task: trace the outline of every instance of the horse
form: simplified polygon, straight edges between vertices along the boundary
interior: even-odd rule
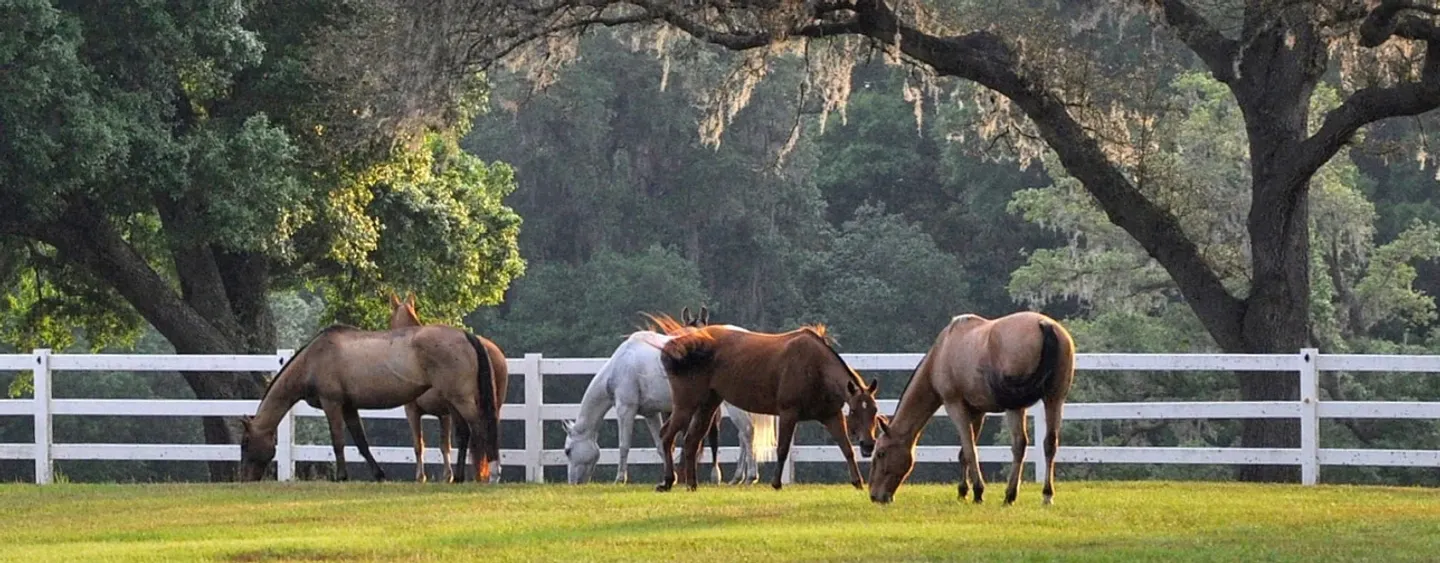
[[[405,405],[433,389],[467,425],[474,439],[469,445],[476,460],[498,459],[498,399],[490,377],[490,358],[480,340],[473,334],[451,327],[433,325],[384,331],[365,331],[352,326],[335,324],[326,328],[305,344],[268,384],[255,415],[242,418],[241,457],[241,480],[259,481],[275,454],[278,425],[293,405],[301,400],[324,411],[329,422],[336,463],[335,480],[348,480],[344,456],[344,427],[348,427],[352,438],[377,480],[385,480],[384,472],[372,456],[357,409],[385,409]],[[483,478],[488,478],[489,465],[477,468]]]
[[[958,500],[965,500],[971,476],[975,477],[973,503],[982,503],[985,486],[978,462],[976,443],[986,413],[1004,412],[1012,449],[1013,461],[1004,503],[1008,505],[1015,501],[1027,446],[1025,409],[1043,399],[1047,432],[1043,443],[1047,466],[1043,491],[1043,505],[1054,503],[1054,459],[1058,449],[1063,405],[1074,378],[1074,343],[1066,329],[1048,316],[1031,312],[1020,312],[991,320],[972,314],[957,315],[940,333],[903,390],[894,416],[879,425],[881,429],[870,471],[870,498],[877,503],[889,503],[914,466],[914,450],[922,430],[942,403],[960,435],[961,478],[958,487]]]
[[[458,458],[452,472],[451,465],[451,437],[453,425],[453,416],[448,404],[436,389],[426,392],[414,401],[405,405],[406,416],[410,427],[416,460],[416,482],[426,482],[424,455],[425,446],[422,419],[424,415],[434,416],[439,420],[440,428],[439,446],[442,454],[443,478],[445,482],[464,482],[466,473],[466,452],[470,437],[468,427],[461,425],[458,434],[460,446]],[[506,396],[509,378],[507,361],[502,351],[490,340],[477,336],[487,353],[496,397],[497,416]],[[391,297],[392,313],[389,322],[390,329],[422,326],[415,309],[415,297],[412,292],[404,302],[392,293]],[[490,467],[489,479],[492,484],[500,481],[501,467],[498,457],[487,460]]]
[[[783,466],[787,458],[797,423],[805,419],[822,423],[840,447],[851,472],[853,487],[863,489],[863,479],[856,464],[851,439],[853,433],[860,441],[863,455],[868,455],[874,444],[878,379],[867,386],[862,378],[844,362],[826,337],[823,325],[808,326],[781,334],[759,333],[712,325],[686,332],[672,319],[663,316],[657,319],[667,334],[676,336],[661,346],[661,357],[674,398],[673,414],[663,427],[661,451],[664,462],[664,479],[655,490],[668,492],[677,480],[671,450],[682,425],[688,424],[682,454],[682,476],[690,490],[696,489],[696,463],[701,439],[718,406],[727,401],[748,412],[778,416],[777,462]],[[771,487],[782,488],[782,472],[776,471]]]
[[[583,396],[577,421],[563,421],[567,435],[564,450],[568,463],[568,479],[571,484],[588,483],[599,458],[598,427],[605,413],[615,407],[619,428],[619,459],[615,483],[628,483],[628,456],[635,416],[643,417],[658,449],[660,443],[661,415],[672,411],[671,392],[656,344],[663,346],[672,337],[653,331],[637,331],[626,338],[592,379]],[[774,416],[747,413],[730,404],[724,403],[740,439],[740,455],[730,484],[752,483],[759,480],[758,459],[774,449]],[[722,480],[719,464],[718,419],[711,427],[709,436],[714,464],[712,473],[715,483]],[[702,306],[698,317],[691,317],[688,306],[682,310],[682,321],[686,327],[695,328],[709,324],[708,309]]]

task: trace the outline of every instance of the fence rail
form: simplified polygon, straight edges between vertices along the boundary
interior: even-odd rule
[[[1299,448],[1075,447],[1062,447],[1056,461],[1067,463],[1264,464],[1300,466],[1304,485],[1317,483],[1321,465],[1440,466],[1440,450],[1320,449],[1319,422],[1324,418],[1440,419],[1440,402],[1385,402],[1321,401],[1318,379],[1320,371],[1366,371],[1440,373],[1440,356],[1322,355],[1312,348],[1293,354],[1077,354],[1078,371],[1198,371],[1291,372],[1300,375],[1300,399],[1291,401],[1070,403],[1063,412],[1066,420],[1300,419]],[[0,444],[0,459],[34,459],[36,483],[52,482],[54,460],[175,460],[196,461],[239,460],[239,445],[151,444],[55,444],[52,435],[53,416],[236,416],[254,413],[258,400],[54,399],[51,389],[55,371],[173,371],[276,372],[294,352],[280,349],[275,355],[92,355],[54,354],[44,349],[28,354],[0,355],[0,371],[31,371],[33,378],[34,398],[0,400],[0,416],[34,417],[34,443]],[[538,353],[507,359],[510,372],[523,378],[524,400],[501,408],[501,419],[524,421],[524,449],[502,449],[501,464],[524,467],[527,481],[543,482],[545,465],[564,465],[563,451],[543,448],[543,423],[548,420],[574,419],[579,413],[577,404],[546,404],[543,399],[544,376],[595,374],[605,358],[544,358]],[[293,480],[296,461],[334,461],[333,451],[329,445],[303,445],[295,443],[294,424],[296,416],[323,417],[323,412],[302,403],[293,408],[278,428],[277,473],[281,480]],[[914,370],[922,354],[841,354],[857,370]],[[790,462],[843,462],[834,446],[798,445],[792,448]],[[414,463],[414,451],[408,447],[375,447],[371,450],[380,463]],[[956,460],[956,446],[917,447],[916,460],[924,462],[947,462]],[[981,462],[1010,461],[1008,446],[980,446]],[[630,454],[630,463],[660,463],[659,455],[650,448],[635,448]],[[362,411],[367,419],[404,419],[403,408]],[[1045,431],[1044,409],[1030,409],[1035,445]],[[1044,466],[1037,446],[1032,445],[1026,455],[1035,466],[1035,479],[1042,479]],[[739,455],[735,446],[721,449],[721,461],[734,462]],[[617,449],[602,449],[600,463],[617,463]],[[893,414],[897,400],[881,400],[880,411]],[[424,454],[428,462],[439,463],[439,450],[430,447]],[[353,445],[346,450],[347,459],[360,459]]]

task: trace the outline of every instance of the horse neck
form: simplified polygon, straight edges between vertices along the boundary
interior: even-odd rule
[[[301,399],[296,383],[304,371],[304,359],[301,355],[296,357],[284,367],[262,399],[252,422],[256,428],[268,430],[277,427],[290,408]]]
[[[613,375],[613,370],[606,369],[611,364],[607,362],[606,368],[602,368],[601,372],[593,379],[583,395],[575,425],[580,434],[593,438],[598,434],[598,427],[605,414],[614,404],[613,398],[609,392],[610,386],[608,381]]]
[[[921,432],[943,402],[939,394],[934,391],[934,387],[929,380],[933,371],[929,365],[930,355],[926,355],[904,390],[889,424],[890,432],[899,438],[913,445],[917,442]]]

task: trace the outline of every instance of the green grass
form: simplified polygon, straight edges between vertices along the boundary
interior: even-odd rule
[[[1039,486],[1026,482],[1016,506],[1002,507],[1003,483],[993,483],[987,505],[957,504],[953,485],[905,485],[892,506],[873,506],[866,495],[845,485],[799,485],[777,492],[765,487],[704,486],[697,492],[654,493],[648,486],[499,485],[493,486],[392,483],[269,483],[259,484],[99,485],[0,485],[0,559],[29,562],[47,560],[210,560],[243,561],[409,560],[716,561],[841,560],[1216,560],[1239,561],[1435,560],[1440,554],[1440,491],[1430,489],[1327,486],[1318,487],[1174,482],[1060,482],[1055,506],[1040,506]]]

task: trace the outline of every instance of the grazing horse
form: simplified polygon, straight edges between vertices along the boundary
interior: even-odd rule
[[[825,336],[824,326],[807,327],[780,334],[757,333],[713,325],[685,333],[672,318],[658,318],[667,334],[677,335],[660,348],[674,400],[674,412],[663,428],[661,452],[665,463],[664,479],[656,491],[669,491],[677,479],[671,454],[676,434],[688,423],[682,455],[682,475],[689,489],[696,489],[696,465],[701,439],[723,400],[749,412],[778,415],[777,462],[784,466],[798,421],[817,420],[827,428],[845,456],[855,488],[863,488],[863,480],[854,457],[851,434],[858,436],[864,452],[869,452],[874,443],[878,380],[867,387],[863,379],[844,362]],[[777,470],[771,486],[780,490],[782,472]],[[843,411],[848,405],[850,412],[847,418]]]
[[[1042,503],[1052,504],[1054,491],[1054,459],[1059,446],[1062,407],[1074,378],[1074,344],[1068,332],[1055,320],[1034,312],[1021,312],[990,320],[969,313],[955,317],[940,334],[911,377],[888,424],[883,422],[870,472],[870,497],[876,503],[891,503],[895,492],[914,467],[914,448],[925,425],[942,404],[959,432],[961,473],[957,496],[963,501],[972,475],[974,479],[974,503],[981,503],[985,486],[978,462],[976,443],[986,413],[1004,412],[1011,441],[1013,463],[1004,503],[1012,504],[1016,497],[1027,444],[1025,410],[1043,398],[1047,432],[1043,442],[1047,465]]]
[[[600,421],[610,408],[615,408],[619,429],[619,458],[615,483],[628,482],[628,458],[635,416],[643,417],[658,449],[660,443],[661,415],[671,413],[673,401],[658,347],[669,341],[670,336],[651,331],[639,331],[628,336],[596,374],[585,391],[577,420],[563,422],[566,431],[565,452],[568,463],[568,478],[571,485],[588,482],[599,459],[600,451],[597,439]],[[774,452],[774,416],[748,413],[726,402],[726,408],[740,440],[740,455],[730,484],[751,483],[759,479],[758,459]],[[718,451],[718,420],[711,427],[709,438],[712,446],[713,474],[715,482],[721,481]],[[708,309],[702,306],[699,317],[691,317],[687,306],[682,312],[682,320],[686,328],[696,328],[708,324]]]
[[[344,456],[344,426],[348,426],[352,438],[378,481],[386,476],[371,454],[357,410],[394,408],[411,402],[432,389],[465,422],[474,438],[469,445],[475,460],[498,459],[497,396],[490,376],[490,358],[478,337],[458,329],[444,326],[423,326],[376,332],[335,324],[323,330],[299,350],[269,383],[254,417],[244,417],[241,441],[241,480],[259,481],[276,453],[277,426],[293,405],[301,400],[324,411],[329,422],[336,463],[335,480],[348,479]],[[485,478],[490,468],[477,468]]]
[[[424,455],[425,446],[422,419],[424,415],[434,416],[439,420],[440,430],[439,446],[442,454],[443,478],[444,482],[464,482],[466,473],[466,450],[471,438],[467,426],[461,425],[458,431],[460,450],[453,472],[451,468],[451,437],[453,425],[453,416],[448,404],[437,390],[431,390],[426,392],[414,401],[405,405],[406,416],[410,426],[416,459],[416,481],[426,482]],[[496,417],[505,400],[508,384],[508,364],[502,351],[491,340],[476,336],[487,352],[496,398]],[[391,294],[392,314],[388,323],[391,329],[422,326],[415,309],[415,297],[412,292],[404,302],[395,295]],[[477,462],[488,461],[490,483],[500,482],[501,466],[498,457],[487,460],[476,458]],[[495,423],[499,427],[498,417]]]

